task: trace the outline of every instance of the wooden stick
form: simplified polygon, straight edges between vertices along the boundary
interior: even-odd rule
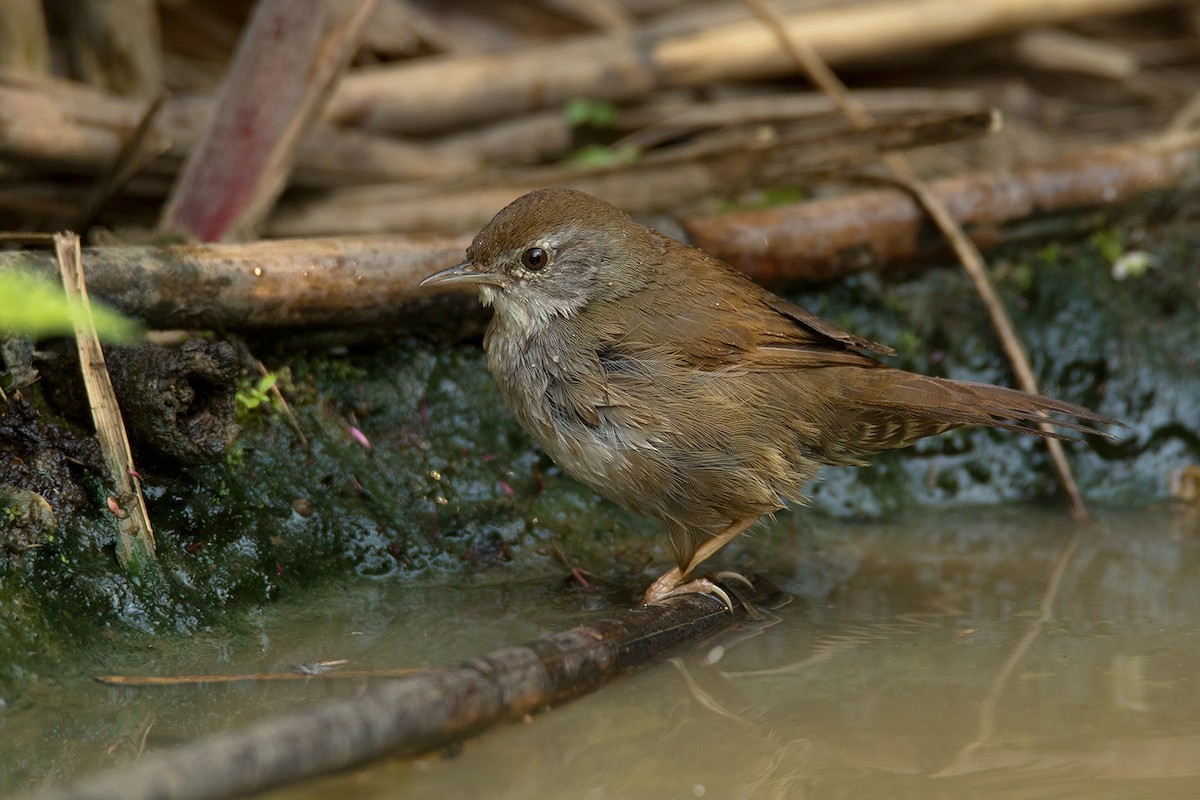
[[[1150,0],[896,0],[882,0],[781,15],[788,38],[802,38],[830,67],[902,53],[920,52],[957,43],[1005,34],[1027,28],[1058,24],[1075,19],[1134,13],[1169,3]],[[656,59],[676,84],[698,85],[720,80],[767,77],[793,72],[796,66],[791,56],[777,45],[777,35],[756,20],[748,20],[674,39],[655,48]]]
[[[1014,53],[1019,62],[1038,69],[1087,75],[1108,80],[1129,80],[1141,69],[1137,57],[1127,49],[1117,45],[1057,29],[1036,29],[1024,33],[1017,38],[1014,44]]]
[[[1038,392],[1037,382],[1023,345],[992,282],[982,255],[966,235],[945,204],[917,175],[906,157],[900,151],[885,154],[884,161],[892,175],[914,195],[949,241],[981,299],[1022,390],[1034,394]],[[871,114],[856,101],[826,63],[799,31],[790,30],[769,0],[746,0],[766,22],[766,26],[778,39],[783,48],[801,67],[813,82],[837,101],[845,114],[857,128],[865,128],[874,123]],[[1049,435],[1044,439],[1063,487],[1068,496],[1073,516],[1079,520],[1087,520],[1089,515],[1060,440]],[[1046,434],[1053,434],[1055,428],[1048,422],[1042,422],[1037,426]]]
[[[932,250],[927,217],[919,203],[906,191],[891,188],[858,192],[842,196],[760,210],[683,218],[682,225],[697,247],[744,270],[761,283],[771,285],[791,280],[826,281],[864,270],[885,272],[911,268],[918,262],[943,255]],[[1118,206],[1151,191],[1190,192],[1200,185],[1200,133],[1088,148],[1057,161],[995,171],[968,173],[931,181],[928,188],[970,232],[976,245],[990,248],[1006,240],[1005,226],[1040,217]]]
[[[364,670],[298,669],[292,672],[269,673],[207,674],[169,676],[98,675],[94,680],[106,685],[130,687],[171,686],[206,684],[269,682],[320,679],[343,680],[359,680],[381,678],[405,677],[428,671],[417,668],[407,668]]]
[[[79,310],[75,322],[77,343],[84,382],[98,438],[110,475],[119,490],[117,496],[110,499],[110,508],[117,520],[118,537],[117,550],[118,559],[124,567],[137,569],[153,558],[156,549],[153,533],[137,473],[134,468],[128,440],[95,327],[83,271],[83,265],[79,238],[70,232],[54,236],[55,249],[62,279],[68,298]]]
[[[617,677],[655,662],[670,650],[702,640],[738,622],[756,618],[758,612],[746,604],[772,603],[779,596],[777,588],[757,579],[749,596],[738,599],[733,614],[713,598],[696,595],[681,596],[666,606],[633,609],[549,636],[524,646],[502,649],[459,665],[375,684],[360,694],[270,718],[234,732],[214,735],[176,748],[144,754],[135,763],[36,794],[25,800],[64,800],[68,798],[139,800],[201,800],[245,794],[320,775],[379,757],[413,755],[453,744],[504,721],[519,719],[594,691]],[[726,586],[735,597],[740,588]]]
[[[425,134],[560,105],[575,97],[629,100],[657,89],[778,76],[796,71],[795,63],[778,47],[774,36],[754,19],[713,25],[701,31],[666,36],[640,32],[575,38],[555,43],[542,41],[513,52],[425,58],[393,65],[362,69],[347,76],[331,101],[330,114],[336,119],[376,129]],[[868,61],[1085,17],[1126,14],[1168,4],[1167,0],[877,0],[795,12],[785,15],[786,30],[803,36],[828,64],[837,65]]]
[[[404,305],[437,294],[417,287],[421,278],[461,260],[470,236],[451,237],[380,237],[265,241],[247,244],[116,247],[88,248],[84,254],[91,290],[121,311],[159,328],[259,330],[320,327],[342,329],[399,322],[412,310]],[[56,268],[52,260],[33,252],[0,252],[0,268],[24,266],[51,272]]]
[[[742,96],[734,96],[702,101],[685,101],[673,98],[620,110],[616,118],[617,129],[630,132],[614,145],[631,144],[644,149],[687,132],[737,124],[776,123],[785,120],[824,118],[839,113],[833,100],[817,91],[789,91]],[[982,92],[962,89],[946,90],[915,88],[860,90],[855,93],[865,105],[877,114],[912,118],[933,113],[967,113],[988,107]]]
[[[203,242],[251,238],[285,186],[298,146],[320,112],[336,80],[349,62],[363,27],[376,6],[376,0],[362,0],[335,14],[323,0],[264,0],[257,5],[226,78],[214,118],[201,144],[192,152],[162,213],[160,229],[183,232]]]
[[[0,158],[86,170],[91,173],[101,173],[110,168],[144,113],[146,103],[108,95],[79,83],[0,72]]]

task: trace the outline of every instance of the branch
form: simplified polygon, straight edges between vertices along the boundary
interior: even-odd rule
[[[363,693],[268,719],[234,732],[214,735],[173,749],[141,756],[138,761],[66,786],[35,794],[26,800],[111,799],[201,800],[246,794],[338,770],[382,756],[410,756],[450,745],[505,721],[519,719],[592,692],[616,678],[660,660],[670,650],[699,641],[733,625],[759,616],[750,604],[774,602],[779,596],[778,589],[759,579],[748,597],[738,600],[734,614],[712,598],[698,595],[683,596],[665,606],[637,608],[551,635],[527,645],[499,650],[462,664],[376,684]],[[726,587],[735,596],[738,586]]]

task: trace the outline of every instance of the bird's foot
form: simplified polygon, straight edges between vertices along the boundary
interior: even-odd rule
[[[678,566],[656,579],[646,591],[642,601],[646,605],[664,605],[669,599],[689,594],[705,594],[718,600],[732,613],[735,605],[727,592],[707,576],[685,580]],[[719,572],[712,577],[737,580],[751,587],[751,582],[745,577],[735,572]]]

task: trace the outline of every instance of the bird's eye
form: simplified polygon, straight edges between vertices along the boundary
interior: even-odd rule
[[[546,267],[549,261],[549,256],[546,250],[540,247],[531,247],[523,252],[520,258],[521,263],[525,269],[534,271],[538,271]]]

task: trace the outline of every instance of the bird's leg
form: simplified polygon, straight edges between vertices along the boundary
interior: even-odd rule
[[[752,525],[759,517],[754,516],[736,519],[727,527],[701,544],[694,553],[686,569],[676,566],[655,580],[647,590],[643,599],[644,605],[662,605],[667,599],[687,594],[698,593],[713,595],[719,599],[732,611],[733,605],[727,593],[712,581],[705,577],[688,580],[688,576],[704,561]],[[720,577],[734,577],[748,583],[744,577],[735,573],[723,572]]]

